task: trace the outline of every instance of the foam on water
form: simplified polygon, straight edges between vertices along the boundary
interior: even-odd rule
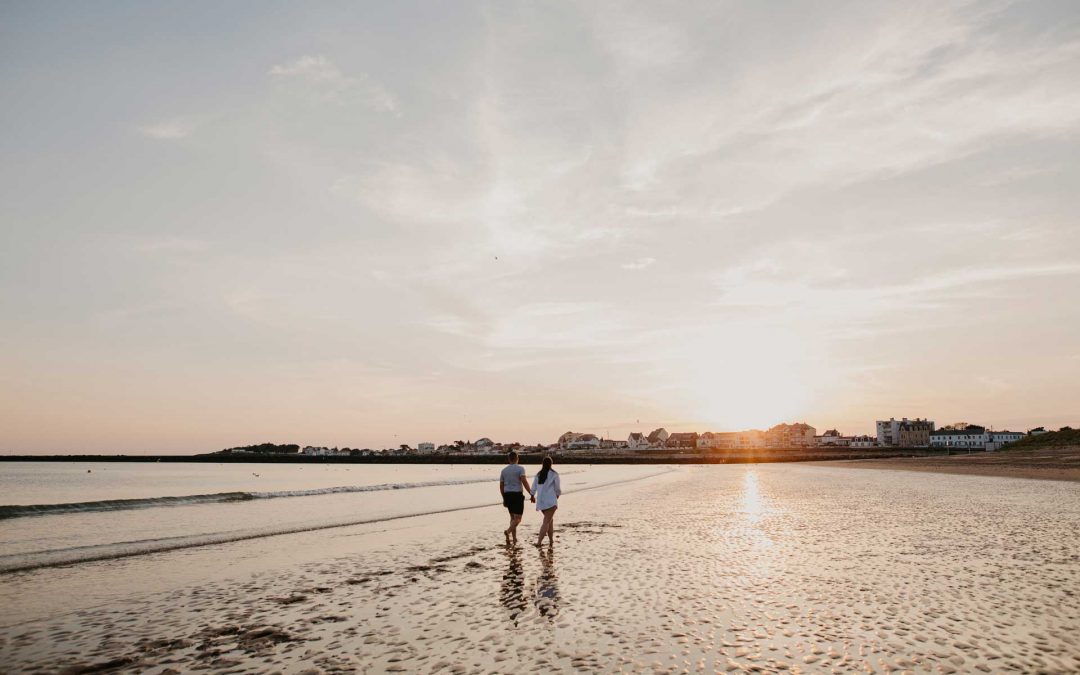
[[[0,520],[20,517],[108,511],[215,503],[224,503],[248,500],[314,496],[333,494],[371,492],[491,482],[491,478],[483,478],[355,486],[343,486],[296,490],[257,492],[230,492],[130,499],[103,500],[50,504],[20,505],[0,505]]]

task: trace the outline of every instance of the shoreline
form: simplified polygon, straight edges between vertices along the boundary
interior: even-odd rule
[[[1080,446],[1067,446],[1030,449],[1004,450],[993,452],[982,452],[950,456],[900,457],[873,459],[831,460],[815,463],[819,465],[844,468],[894,470],[962,475],[1080,482]]]
[[[945,452],[932,450],[904,448],[860,451],[795,448],[772,448],[750,451],[736,452],[640,454],[564,455],[557,453],[551,454],[559,464],[738,464],[859,460],[875,461],[883,459],[907,458],[916,453],[920,456],[946,456]],[[137,462],[190,463],[330,464],[408,464],[481,465],[505,463],[505,453],[486,455],[405,455],[385,457],[359,456],[355,457],[239,454],[230,455],[208,454],[186,455],[94,455],[90,454],[66,455],[0,455],[0,462]],[[521,453],[521,464],[538,463],[549,453]]]

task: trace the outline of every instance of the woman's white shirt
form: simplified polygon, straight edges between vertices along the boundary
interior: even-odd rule
[[[549,470],[549,474],[547,480],[542,484],[538,484],[538,475],[534,477],[532,484],[532,492],[536,499],[536,511],[542,511],[552,507],[557,506],[557,499],[561,494],[561,488],[559,474],[553,470]]]

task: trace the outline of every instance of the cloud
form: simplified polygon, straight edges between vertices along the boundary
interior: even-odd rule
[[[176,120],[165,121],[150,125],[140,127],[136,130],[142,135],[151,138],[161,140],[179,140],[188,137],[192,130],[190,125],[184,122]]]
[[[836,28],[817,25],[817,17],[808,16],[788,49],[745,55],[746,67],[716,71],[724,77],[693,69],[705,67],[708,53],[681,74],[686,86],[643,83],[638,89],[652,101],[629,95],[622,177],[628,191],[663,196],[686,211],[732,213],[773,203],[795,191],[815,186],[835,187],[893,177],[969,156],[1006,139],[1029,135],[1071,134],[1080,120],[1080,91],[1072,84],[1080,54],[1080,42],[1040,40],[1013,42],[995,23],[994,11],[928,6],[921,11],[867,9],[877,25],[873,31],[855,29],[839,16]],[[842,45],[828,36],[843,31]],[[727,35],[737,48],[741,36]]]
[[[339,100],[348,95],[358,96],[370,108],[385,112],[396,112],[398,108],[397,99],[380,83],[364,73],[354,76],[346,75],[334,62],[322,55],[304,55],[291,62],[275,65],[269,69],[268,74],[275,78],[301,80],[320,90],[330,99]]]
[[[205,251],[209,246],[205,240],[171,236],[162,237],[147,239],[134,244],[134,250],[144,253],[195,252]]]
[[[652,257],[643,257],[630,262],[624,263],[621,266],[622,269],[631,270],[639,270],[647,268],[656,262],[656,259]]]
[[[323,56],[319,55],[313,56],[305,55],[288,64],[281,64],[273,66],[269,71],[269,75],[281,77],[302,77],[317,82],[342,83],[346,79],[337,66]]]

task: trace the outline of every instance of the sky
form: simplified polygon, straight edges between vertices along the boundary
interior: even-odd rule
[[[871,433],[876,419],[907,416],[1022,430],[1080,423],[1080,8],[1077,2],[836,2],[59,3],[7,2],[0,8],[0,424],[0,453],[192,453],[266,441],[353,448],[478,439],[551,443],[566,429],[624,438],[630,431],[725,431],[799,421],[848,434]]]

